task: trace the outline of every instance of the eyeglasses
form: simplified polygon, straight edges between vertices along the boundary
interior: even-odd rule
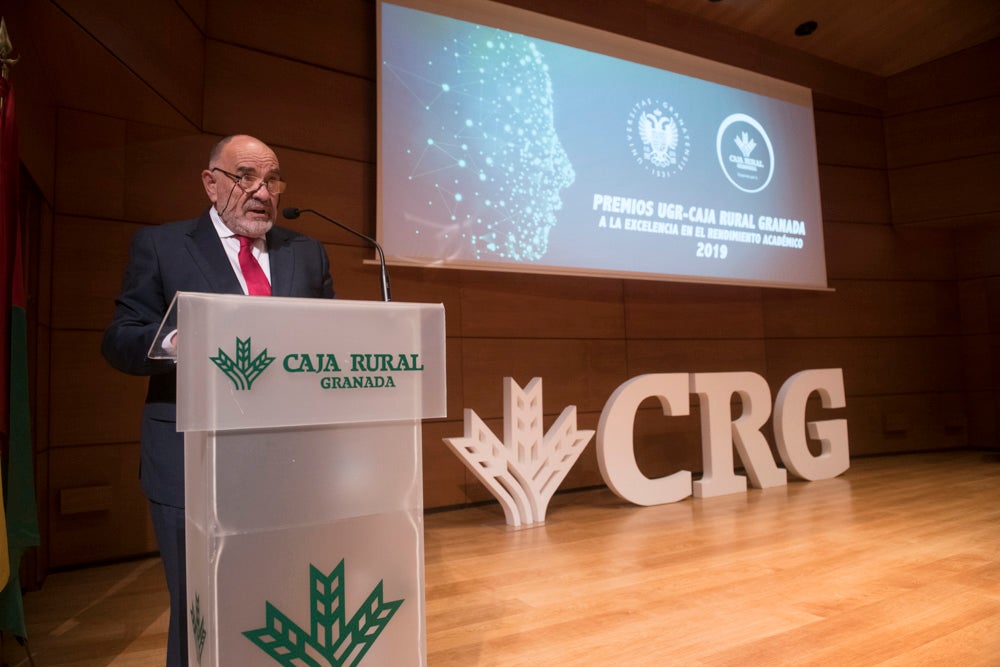
[[[213,167],[209,171],[218,171],[232,179],[246,194],[251,195],[257,192],[261,186],[263,184],[271,195],[277,195],[283,193],[287,186],[287,182],[278,177],[273,177],[264,179],[248,174],[239,175],[231,173],[217,167]]]

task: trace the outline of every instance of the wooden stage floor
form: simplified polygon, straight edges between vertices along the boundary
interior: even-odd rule
[[[508,529],[498,504],[429,514],[425,520],[428,665],[432,667],[620,665],[624,666],[847,665],[1000,665],[1000,452],[963,451],[857,459],[844,477],[816,482],[792,482],[786,487],[645,508],[624,503],[606,489],[560,494],[551,501],[545,526],[519,530]],[[43,590],[26,595],[25,606],[32,651],[38,667],[154,666],[163,664],[167,605],[160,562],[154,558],[49,575]],[[23,650],[8,639],[3,650],[9,665],[27,665]]]

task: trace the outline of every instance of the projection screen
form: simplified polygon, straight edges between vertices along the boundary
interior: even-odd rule
[[[827,286],[811,91],[805,88],[664,48],[538,14],[479,0],[403,0],[379,3],[378,160],[378,237],[391,264],[821,289]]]

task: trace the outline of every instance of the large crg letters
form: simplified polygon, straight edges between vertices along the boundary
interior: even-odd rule
[[[607,485],[620,497],[636,504],[649,505],[675,502],[689,496],[708,497],[746,491],[748,478],[735,474],[733,453],[734,445],[753,487],[762,488],[785,485],[788,473],[776,465],[767,442],[760,430],[770,416],[770,391],[765,378],[753,372],[727,372],[723,373],[693,373],[649,374],[630,379],[619,387],[608,400],[601,415],[597,436],[597,453],[600,469]],[[807,480],[833,478],[849,468],[847,425],[845,418],[805,423],[806,402],[813,391],[819,394],[824,408],[842,408],[846,405],[842,369],[804,370],[790,377],[779,391],[775,404],[774,429],[777,449],[782,462],[793,474]],[[689,415],[689,393],[696,394],[699,400],[702,428],[703,478],[692,483],[691,472],[682,470],[658,479],[648,479],[638,468],[634,455],[633,428],[635,414],[643,399],[654,397],[660,401],[665,415]],[[815,457],[808,448],[807,429],[809,436],[821,442],[821,454]],[[734,420],[731,407],[734,393],[740,397],[743,412]]]
[[[649,397],[655,397],[660,401],[664,414],[670,416],[689,415],[688,376],[683,373],[641,375],[620,385],[606,403],[599,422],[597,438],[597,458],[604,481],[617,495],[638,505],[652,505],[679,501],[691,495],[691,471],[680,471],[658,479],[649,479],[639,470],[635,457],[633,444],[634,416],[641,402]]]

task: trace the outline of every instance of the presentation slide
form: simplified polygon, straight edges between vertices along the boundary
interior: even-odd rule
[[[711,80],[712,67],[704,61],[659,47],[629,45],[630,40],[590,30],[566,30],[565,22],[489,3],[464,4],[489,8],[476,22],[383,1],[380,5],[378,234],[389,262],[435,266],[818,289],[827,287],[812,104],[808,90],[746,72],[749,90]],[[595,47],[618,40],[644,58],[644,63],[595,51]],[[739,81],[741,70],[720,65],[718,80]],[[520,31],[497,26],[511,12]]]

